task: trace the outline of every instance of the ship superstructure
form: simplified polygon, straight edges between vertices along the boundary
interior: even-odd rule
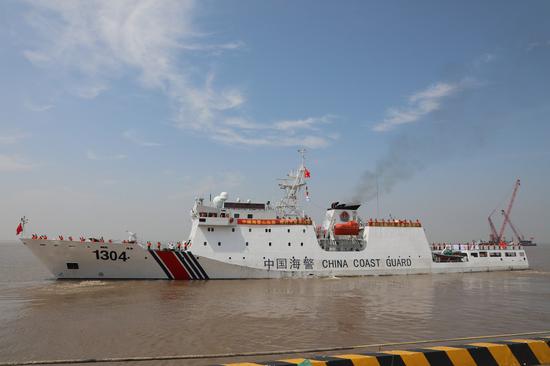
[[[138,241],[133,233],[129,240],[114,242],[91,238],[76,240],[60,237],[54,240],[35,235],[21,239],[57,278],[110,278],[177,279],[188,280],[346,276],[384,275],[528,269],[529,265],[525,252],[520,245],[440,244],[429,244],[422,224],[415,220],[362,220],[357,212],[361,204],[334,202],[327,209],[323,220],[318,226],[299,206],[299,195],[310,175],[305,165],[305,158],[303,149],[301,164],[278,184],[285,194],[278,203],[231,200],[228,192],[222,192],[209,203],[202,198],[196,199],[191,212],[192,227],[188,238],[184,243],[165,244]]]

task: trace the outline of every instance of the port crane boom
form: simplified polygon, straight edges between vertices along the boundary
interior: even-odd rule
[[[509,217],[504,210],[501,210],[501,212],[504,217],[504,221],[508,223],[510,226],[518,241],[518,243],[520,243],[524,241],[524,237],[515,227],[512,223]]]
[[[497,239],[498,236],[496,228],[491,218],[494,213],[496,212],[496,208],[495,208],[488,217],[488,221],[490,229],[490,240],[491,242],[495,242],[499,241]]]
[[[504,217],[505,217],[497,237],[497,242],[503,241],[502,240],[506,225],[507,225],[508,221],[506,218],[510,216],[513,204],[515,200],[520,184],[520,179],[517,179],[514,188],[510,201],[506,210],[507,211],[503,211]]]

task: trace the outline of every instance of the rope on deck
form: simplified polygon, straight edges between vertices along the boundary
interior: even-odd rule
[[[170,360],[187,360],[227,358],[257,356],[277,355],[286,354],[298,354],[359,349],[376,347],[380,349],[384,347],[448,342],[499,338],[550,334],[550,331],[536,331],[534,332],[512,333],[492,335],[438,339],[385,343],[380,343],[361,345],[348,346],[326,347],[303,349],[276,350],[270,351],[208,354],[193,354],[154,356],[118,357],[93,358],[71,359],[45,360],[12,361],[0,362],[0,366],[48,365],[59,364],[73,364],[96,363],[119,362],[167,361]]]

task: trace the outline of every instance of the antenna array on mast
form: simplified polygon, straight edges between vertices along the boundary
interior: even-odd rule
[[[305,157],[306,149],[301,149],[297,151],[301,154],[301,164],[296,171],[291,171],[288,173],[286,178],[281,178],[279,184],[280,188],[285,191],[285,196],[277,203],[276,209],[279,215],[283,217],[298,217],[303,215],[298,209],[298,195],[301,189],[306,185],[305,178],[306,169],[305,166]]]

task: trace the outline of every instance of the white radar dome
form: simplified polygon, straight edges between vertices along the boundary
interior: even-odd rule
[[[221,192],[219,195],[214,198],[212,202],[216,208],[223,208],[224,201],[225,202],[228,198],[228,193],[226,192]]]

